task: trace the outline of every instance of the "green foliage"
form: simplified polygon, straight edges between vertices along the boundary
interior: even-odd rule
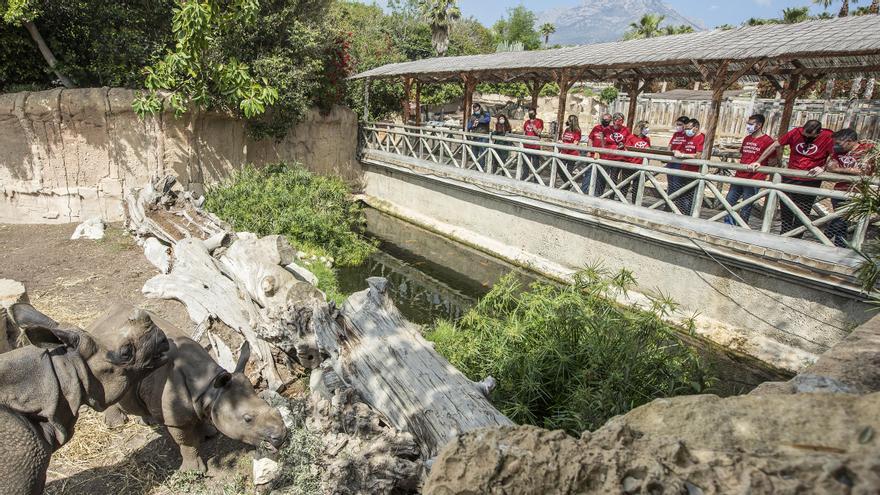
[[[630,23],[629,29],[624,35],[623,40],[651,38],[661,36],[691,33],[695,30],[689,25],[666,26],[660,27],[666,16],[655,14],[644,14],[638,22]]]
[[[252,73],[248,65],[233,57],[226,58],[216,50],[216,42],[238,26],[250,27],[255,23],[260,7],[259,0],[234,0],[226,3],[216,0],[197,1],[178,0],[172,16],[172,29],[174,36],[174,48],[169,50],[161,60],[144,69],[145,77],[144,85],[149,91],[139,96],[133,107],[143,116],[160,105],[160,91],[168,91],[167,102],[178,116],[192,107],[200,109],[219,109],[229,112],[240,112],[248,118],[264,113],[267,106],[273,104],[278,98],[278,92],[265,78],[257,79]]]
[[[507,44],[522,43],[525,50],[535,50],[541,48],[541,41],[540,34],[535,30],[536,15],[524,6],[520,5],[508,10],[507,18],[503,18],[497,21],[493,27],[496,37],[496,43],[506,42]]]
[[[38,16],[26,15],[37,25],[47,44],[59,61],[59,70],[69,76],[80,86],[87,87],[107,86],[137,88],[142,84],[141,69],[150,62],[153,54],[168,43],[171,33],[170,14],[173,0],[160,0],[145,2],[120,2],[113,0],[45,0],[30,2]],[[26,30],[19,25],[0,22],[0,92],[21,89],[39,90],[53,87],[57,84],[55,75],[46,64]],[[0,15],[9,14],[0,0]],[[8,16],[19,20],[23,16]]]
[[[660,315],[670,308],[661,300],[654,312],[641,312],[619,306],[606,299],[612,291],[625,290],[632,282],[631,274],[623,273],[611,278],[599,268],[590,268],[578,274],[574,284],[563,287],[537,282],[524,291],[513,274],[504,278],[470,311],[456,323],[440,322],[428,334],[440,353],[473,381],[491,375],[499,381],[491,401],[514,421],[553,429],[560,428],[575,434],[598,427],[608,419],[657,398],[704,391],[712,380],[706,376],[704,366],[695,353],[676,338],[672,328],[662,322]]]
[[[432,44],[435,53],[439,56],[444,56],[448,50],[450,30],[454,21],[458,20],[461,16],[461,12],[457,4],[457,0],[419,0],[419,9],[423,19],[427,22],[430,27],[432,35]]]
[[[555,26],[551,23],[545,23],[540,26],[539,30],[540,34],[544,37],[544,41],[545,47],[549,44],[549,37],[556,32]]]
[[[289,407],[295,413],[291,416],[298,422],[289,429],[287,441],[279,454],[279,461],[283,467],[282,475],[275,485],[276,489],[272,492],[280,495],[311,495],[321,492],[320,473],[316,466],[322,447],[320,439],[298,420],[307,416],[305,401],[289,400]]]
[[[599,100],[603,103],[607,105],[613,102],[618,98],[619,94],[618,89],[612,86],[608,86],[601,91],[599,95]]]
[[[874,147],[863,157],[864,163],[871,165],[864,168],[871,171],[870,174],[863,176],[853,189],[853,195],[846,204],[849,208],[846,214],[848,220],[856,222],[877,216],[880,212],[880,189],[871,183],[880,180],[880,146],[876,142]],[[868,292],[874,292],[880,282],[880,239],[867,239],[857,253],[864,259],[858,271],[858,276],[863,289]]]
[[[360,264],[376,249],[375,245],[358,233],[365,221],[361,207],[351,199],[347,186],[339,178],[314,175],[301,166],[281,163],[259,169],[248,166],[217,185],[210,187],[207,192],[206,208],[231,224],[236,230],[252,232],[261,235],[280,234],[286,236],[298,249],[331,255],[337,264],[343,266]]]

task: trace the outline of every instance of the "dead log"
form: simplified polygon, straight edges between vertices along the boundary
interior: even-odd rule
[[[368,290],[352,295],[338,311],[311,282],[315,276],[296,263],[296,253],[282,236],[259,237],[248,233],[233,233],[224,223],[204,211],[185,193],[175,192],[173,179],[165,178],[127,196],[128,226],[138,236],[158,239],[150,242],[151,260],[163,273],[152,278],[144,285],[144,293],[151,297],[180,300],[202,333],[215,318],[243,335],[266,367],[263,372],[273,390],[280,386],[270,347],[274,345],[309,368],[316,368],[312,383],[326,397],[355,393],[399,431],[412,433],[425,461],[433,457],[442,446],[459,434],[482,427],[512,425],[511,421],[494,408],[485,397],[494,385],[492,377],[475,384],[442,358],[419,333],[418,327],[404,319],[385,292],[385,279],[370,278]]]
[[[331,361],[335,374],[359,393],[366,403],[384,414],[396,429],[411,432],[422,449],[423,459],[433,458],[441,447],[461,433],[484,427],[514,425],[511,421],[492,406],[483,394],[480,386],[472,382],[435,351],[430,343],[422,337],[417,326],[403,318],[386,293],[387,280],[375,277],[368,279],[370,289],[351,295],[337,315],[326,312],[313,315],[319,352]]]

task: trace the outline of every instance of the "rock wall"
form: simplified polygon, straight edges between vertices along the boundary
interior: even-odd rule
[[[242,121],[222,114],[192,112],[177,119],[170,111],[141,120],[132,110],[133,90],[110,88],[58,89],[46,91],[0,94],[0,223],[55,223],[78,222],[96,215],[113,222],[122,218],[122,196],[126,188],[142,185],[151,176],[172,173],[187,187],[197,191],[248,163],[259,165],[276,161],[299,161],[317,173],[338,175],[351,182],[359,181],[360,171],[355,156],[357,148],[357,116],[346,107],[336,107],[326,115],[314,109],[281,140],[255,140],[248,136]]]

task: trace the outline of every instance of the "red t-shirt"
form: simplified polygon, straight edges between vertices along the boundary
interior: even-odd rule
[[[625,145],[628,148],[638,148],[642,149],[651,147],[651,142],[649,137],[638,136],[631,133],[627,138]],[[636,157],[622,157],[622,161],[635,164],[642,164],[644,159]]]
[[[567,129],[563,134],[562,139],[562,143],[567,144],[579,144],[581,137],[581,131],[573,131]],[[579,150],[563,149],[559,153],[576,156],[579,155]]]
[[[672,137],[669,143],[669,147],[670,151],[674,151],[681,150],[681,148],[684,144],[687,139],[686,134],[682,131],[680,132],[675,132]]]
[[[800,127],[791,130],[779,139],[780,145],[784,146],[788,145],[790,149],[788,168],[799,170],[808,170],[825,164],[828,157],[832,154],[833,148],[833,134],[830,130],[822,129],[819,135],[811,144],[807,145],[803,137],[803,129]],[[790,180],[797,180],[806,181],[815,180],[814,178],[800,177],[791,177]]]
[[[532,120],[525,120],[523,128],[525,136],[540,136],[540,135],[544,128],[544,124],[543,120],[537,118]],[[534,149],[539,149],[541,146],[533,145],[524,145],[525,148]]]
[[[705,135],[702,133],[692,137],[685,136],[685,140],[680,149],[681,153],[694,154],[701,153],[704,148]],[[700,170],[700,167],[696,165],[692,165],[682,164],[680,169],[688,171],[696,172]]]
[[[608,143],[611,139],[610,136],[612,131],[612,127],[604,127],[601,125],[596,125],[592,130],[589,138],[591,142],[593,147],[598,148],[604,148],[608,147]]]
[[[833,153],[832,158],[838,162],[842,167],[849,168],[859,168],[864,175],[873,173],[874,163],[868,163],[872,161],[865,159],[866,155],[874,148],[874,144],[869,142],[860,142],[857,147],[847,153],[840,155]],[[835,184],[834,189],[841,191],[849,191],[856,184],[851,182],[839,182]]]
[[[609,136],[610,140],[606,139],[606,144],[609,149],[620,149],[620,145],[624,145],[627,139],[631,134],[630,130],[625,126],[622,126],[620,129],[610,128]],[[604,159],[618,161],[627,161],[626,157],[615,155],[607,155]]]
[[[744,138],[740,151],[741,155],[740,164],[750,164],[755,162],[766,149],[774,143],[774,139],[767,134],[763,134],[761,137],[755,138],[749,135]],[[737,171],[734,177],[756,180],[765,180],[767,175],[759,172]],[[766,158],[760,165],[767,166],[769,161],[779,153],[775,153]]]

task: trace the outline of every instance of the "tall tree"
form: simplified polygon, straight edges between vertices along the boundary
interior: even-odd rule
[[[509,10],[507,18],[498,20],[493,27],[496,35],[496,43],[510,46],[521,42],[525,50],[534,50],[541,47],[541,35],[535,28],[536,18],[535,13],[521,5]]]
[[[25,29],[33,40],[44,59],[64,87],[69,88],[76,87],[72,80],[60,70],[58,61],[51,49],[48,45],[34,22],[39,16],[41,12],[39,7],[34,0],[7,0],[0,2],[0,13],[6,22],[13,25],[18,25]]]
[[[551,23],[545,23],[540,26],[539,30],[541,34],[544,38],[545,47],[549,45],[549,37],[556,32],[555,26]]]
[[[837,17],[845,17],[849,15],[850,2],[853,4],[857,4],[859,0],[841,0],[841,6]],[[835,0],[813,0],[813,4],[821,5],[826,10],[835,3]]]
[[[456,0],[420,0],[420,9],[423,16],[430,26],[432,35],[432,45],[437,55],[443,57],[446,53],[449,46],[449,39],[451,24],[462,16]]]
[[[636,22],[630,23],[629,30],[624,34],[624,39],[641,39],[661,36],[666,33],[660,27],[666,16],[655,14],[644,14],[636,24]]]
[[[810,19],[809,11],[809,7],[794,7],[783,9],[782,23],[787,24],[794,24],[806,21]]]

